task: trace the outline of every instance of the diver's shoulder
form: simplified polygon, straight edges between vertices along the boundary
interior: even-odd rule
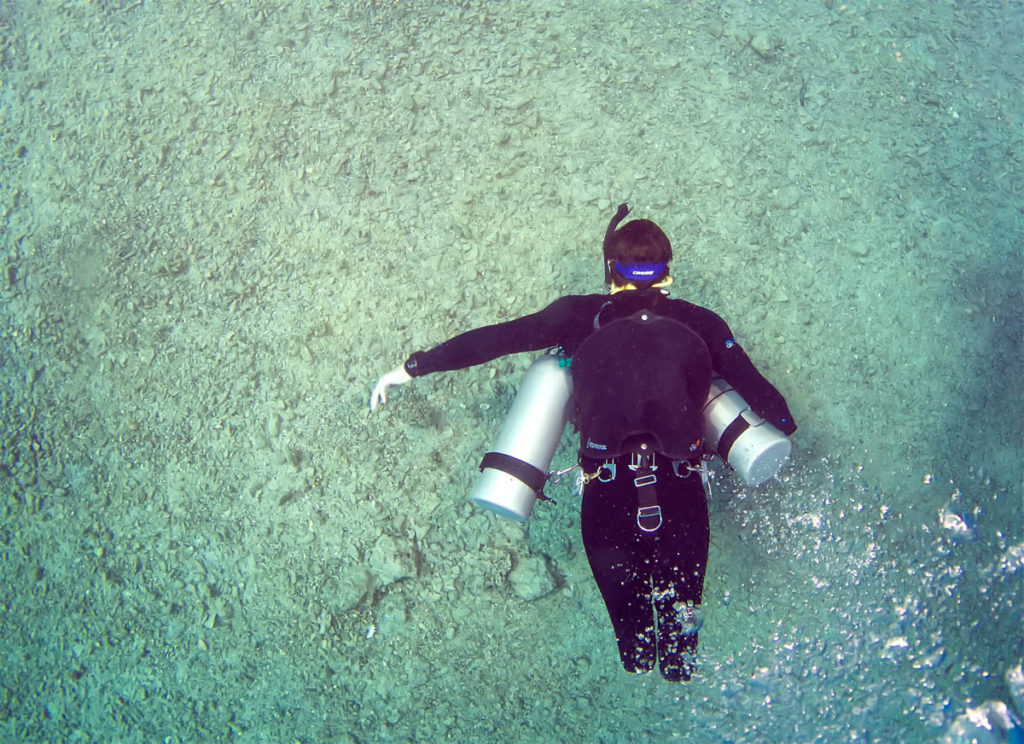
[[[701,314],[709,313],[713,315],[715,313],[707,308],[687,300],[670,296],[667,292],[663,292],[663,301],[668,303],[674,309]]]
[[[581,294],[577,295],[565,295],[555,300],[553,304],[559,304],[564,306],[577,308],[582,307],[598,307],[608,301],[610,295],[604,294]]]
[[[592,318],[607,299],[607,295],[565,295],[556,299],[539,313],[553,322],[565,322],[570,319],[587,318]]]
[[[708,308],[686,300],[675,298],[667,297],[668,302],[675,312],[692,321],[702,321],[706,323],[719,324],[725,324],[724,319],[714,311]]]

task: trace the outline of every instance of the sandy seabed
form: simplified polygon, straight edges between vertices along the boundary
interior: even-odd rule
[[[959,740],[966,710],[994,700],[1020,712],[1024,575],[1022,385],[1022,10],[1017,2],[798,3],[700,2],[10,3],[0,10],[0,354],[4,509],[0,537],[0,740],[62,742],[871,742]],[[685,687],[625,674],[578,536],[578,501],[569,485],[554,486],[525,529],[469,505],[478,459],[496,435],[529,355],[416,380],[373,417],[365,407],[374,380],[408,355],[463,330],[535,311],[563,294],[601,291],[600,237],[620,201],[665,227],[676,249],[674,293],[724,316],[762,372],[787,396],[799,425],[794,459],[777,481],[748,490],[720,467],[711,496],[712,541],[698,677]],[[572,464],[574,447],[567,433],[555,465]]]

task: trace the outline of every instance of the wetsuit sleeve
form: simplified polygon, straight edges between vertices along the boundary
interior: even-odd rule
[[[795,432],[797,428],[785,399],[771,383],[761,375],[744,351],[736,341],[725,321],[709,312],[714,318],[708,324],[708,332],[704,334],[711,356],[713,370],[732,385],[757,414],[771,423],[788,436]]]
[[[414,378],[434,372],[461,369],[483,363],[508,354],[549,348],[561,344],[566,334],[566,328],[574,324],[575,314],[571,297],[563,297],[539,312],[510,321],[478,328],[456,336],[429,350],[412,353],[405,364],[405,369]]]

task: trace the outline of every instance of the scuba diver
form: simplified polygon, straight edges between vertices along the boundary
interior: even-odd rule
[[[702,591],[709,546],[705,422],[707,405],[725,390],[743,405],[743,415],[730,414],[731,425],[722,426],[712,448],[726,460],[724,440],[734,441],[753,420],[768,422],[789,453],[787,436],[797,429],[783,396],[758,372],[725,322],[710,310],[668,296],[672,251],[668,236],[651,220],[636,219],[619,226],[630,210],[624,203],[609,223],[604,240],[605,281],[610,293],[564,296],[537,313],[462,333],[427,351],[414,352],[403,365],[380,377],[370,397],[371,412],[387,401],[387,388],[434,372],[467,368],[508,354],[554,348],[571,377],[565,410],[545,464],[524,467],[542,474],[532,482],[515,458],[489,452],[480,468],[496,468],[530,484],[531,502],[518,516],[524,520],[545,479],[543,475],[568,416],[580,434],[579,465],[582,471],[581,529],[583,545],[614,630],[623,667],[630,673],[649,673],[656,665],[669,681],[689,681],[695,669]]]

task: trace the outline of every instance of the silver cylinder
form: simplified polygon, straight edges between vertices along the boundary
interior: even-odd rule
[[[542,478],[538,488],[534,488],[541,476],[545,477],[566,425],[569,399],[572,393],[572,379],[569,369],[562,366],[556,354],[546,354],[533,362],[526,374],[494,446],[484,459],[481,476],[471,497],[472,501],[479,506],[518,521],[525,521],[530,515],[539,490],[543,488]]]
[[[792,443],[782,432],[752,411],[746,401],[722,378],[714,377],[708,397],[703,409],[705,445],[708,449],[715,452],[733,468],[748,485],[758,485],[777,475],[783,464],[791,454]]]

